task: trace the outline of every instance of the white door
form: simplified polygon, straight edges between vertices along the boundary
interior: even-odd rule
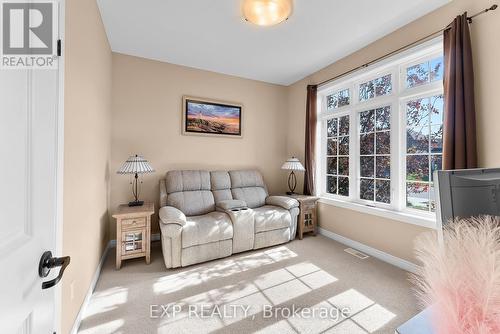
[[[58,162],[60,158],[59,137],[64,133],[58,133],[59,70],[55,69],[0,69],[0,269],[0,333],[54,333],[56,329],[57,304],[56,293],[57,286],[42,290],[42,283],[50,280],[57,276],[61,267],[53,268],[48,276],[43,278],[39,274],[39,264],[42,254],[46,251],[52,251],[54,256],[59,256],[57,246],[58,209],[60,211],[60,170]]]

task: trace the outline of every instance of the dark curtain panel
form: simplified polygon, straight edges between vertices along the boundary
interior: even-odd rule
[[[306,117],[305,142],[305,166],[303,195],[313,195],[315,191],[315,149],[316,129],[317,113],[316,115],[317,95],[317,85],[308,85],[307,88]]]
[[[472,54],[467,12],[456,18],[444,32],[444,94],[445,100],[443,138],[443,169],[460,169],[477,167],[476,132],[475,106],[474,99],[474,82]]]

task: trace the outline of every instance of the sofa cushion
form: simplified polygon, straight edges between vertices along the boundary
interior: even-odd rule
[[[182,234],[182,247],[184,248],[224,240],[232,239],[233,235],[233,227],[229,216],[222,212],[211,212],[205,215],[187,217],[186,223],[183,227]]]
[[[291,225],[292,219],[289,211],[279,207],[268,205],[266,205],[261,207],[253,209],[254,213],[255,225],[255,233],[263,232],[268,231],[275,230],[283,228],[289,228]]]
[[[205,214],[215,210],[215,203],[213,195],[210,189],[210,175],[208,171],[169,171],[166,175],[166,180],[165,180],[167,196],[166,203],[168,206],[172,206],[180,210],[187,216],[193,216]]]
[[[240,171],[230,171],[229,173],[231,181],[231,186],[232,198],[245,201],[250,208],[255,208],[263,206],[268,195],[262,176],[258,171],[244,170]]]
[[[265,201],[267,194],[263,188],[257,187],[250,187],[246,188],[236,188],[232,189],[232,194],[234,199],[241,200],[246,202],[249,208],[257,208],[265,205]]]
[[[214,171],[210,173],[211,185],[211,189],[214,196],[215,202],[217,204],[222,201],[231,200],[233,199],[231,192],[231,182],[229,174],[227,171]]]
[[[210,179],[210,174],[208,171],[186,170],[179,170],[177,171],[168,171],[166,174],[166,189],[168,194],[177,192],[190,191],[195,191],[204,190],[209,191],[211,190]]]
[[[179,192],[173,193],[168,195],[167,200],[167,205],[172,206],[178,209],[183,212],[187,216],[191,216],[202,215],[211,212],[215,210],[215,204],[214,200],[213,195],[210,191],[187,191],[183,192]]]
[[[229,172],[231,183],[231,188],[255,187],[260,187],[265,188],[265,185],[262,176],[258,171],[254,170],[234,170]]]

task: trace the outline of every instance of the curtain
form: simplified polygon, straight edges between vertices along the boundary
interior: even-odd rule
[[[303,195],[315,195],[315,147],[317,114],[316,110],[317,104],[317,85],[308,85],[307,88],[306,117],[305,142],[305,166]]]
[[[443,169],[461,169],[477,167],[476,132],[475,106],[474,99],[474,82],[472,53],[467,12],[456,18],[444,32],[444,95],[445,99],[443,137]]]

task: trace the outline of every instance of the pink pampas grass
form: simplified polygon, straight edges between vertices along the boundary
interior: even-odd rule
[[[458,219],[447,225],[443,232],[443,243],[438,242],[436,234],[425,234],[418,238],[416,242],[417,258],[423,263],[419,271],[412,279],[415,284],[418,297],[424,307],[432,306],[433,322],[437,334],[500,334],[500,221],[498,217],[484,216],[479,218]]]

